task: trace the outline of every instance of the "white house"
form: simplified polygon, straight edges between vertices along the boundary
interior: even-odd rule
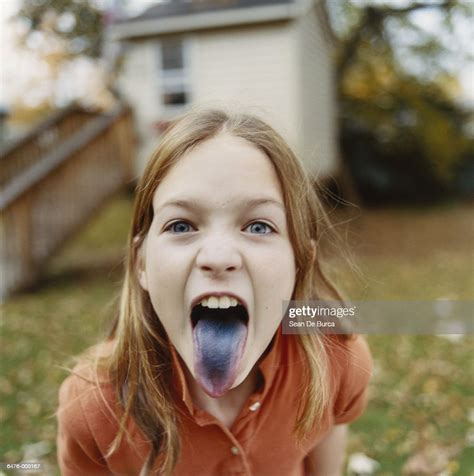
[[[336,139],[336,119],[334,73],[331,59],[334,41],[323,0],[180,0],[157,3],[139,16],[116,23],[111,30],[112,39],[121,41],[125,49],[124,62],[120,80],[121,91],[134,107],[142,143],[140,157],[141,166],[158,139],[160,126],[190,105],[203,104],[210,106],[234,105],[259,115],[271,123],[286,139],[303,160],[312,176],[324,179],[336,175],[339,166]]]

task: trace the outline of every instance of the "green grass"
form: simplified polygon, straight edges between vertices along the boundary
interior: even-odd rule
[[[474,408],[473,384],[474,366],[473,352],[474,336],[466,336],[456,342],[437,336],[382,336],[370,335],[368,339],[375,360],[375,373],[370,386],[370,403],[365,414],[352,425],[349,453],[362,452],[381,463],[380,470],[375,474],[387,476],[404,474],[403,469],[409,458],[419,457],[428,464],[426,472],[416,471],[409,474],[436,474],[442,471],[429,470],[433,457],[422,457],[430,450],[440,455],[453,448],[444,473],[462,476],[472,476],[474,465],[474,443],[473,439],[474,423],[468,419],[469,410]],[[374,211],[367,213],[344,229],[351,247],[355,250],[355,262],[360,268],[360,274],[343,267],[340,260],[331,261],[332,277],[353,300],[421,300],[448,299],[474,300],[474,275],[472,268],[474,230],[471,206],[458,206],[423,209]]]
[[[131,205],[128,197],[121,196],[114,199],[73,242],[69,243],[51,263],[40,286],[10,298],[3,307],[1,325],[0,414],[2,421],[0,429],[0,462],[17,462],[23,457],[23,445],[42,441],[49,444],[42,459],[49,467],[45,474],[57,474],[55,459],[56,424],[53,415],[56,409],[58,388],[66,373],[59,367],[66,364],[69,358],[98,340],[104,333],[113,308],[112,304],[119,291],[123,253],[129,224]],[[368,336],[375,363],[375,373],[370,388],[370,403],[366,412],[352,427],[348,453],[362,452],[379,462],[381,467],[375,474],[382,476],[399,476],[408,460],[432,446],[439,453],[455,445],[458,449],[449,459],[447,474],[470,476],[474,463],[474,447],[467,444],[466,435],[474,426],[468,419],[468,411],[474,408],[472,377],[474,373],[472,351],[474,339],[467,336],[457,342],[434,336]],[[472,210],[460,206],[421,210],[388,210],[364,213],[360,219],[350,224],[349,235],[362,276],[358,276],[336,260],[331,262],[336,280],[353,299],[434,299],[442,297],[473,300],[474,290],[472,267],[472,228],[469,223]]]
[[[61,367],[70,363],[70,357],[81,352],[104,334],[113,309],[113,302],[119,291],[122,258],[128,230],[131,207],[129,198],[122,196],[113,200],[73,242],[69,243],[51,263],[41,284],[34,289],[11,297],[3,307],[1,325],[2,349],[0,375],[0,391],[1,397],[0,414],[2,421],[0,429],[0,462],[18,462],[23,454],[22,445],[44,441],[49,443],[51,449],[44,459],[55,471],[55,449],[56,423],[53,415],[56,409],[58,388],[66,373]]]
[[[430,336],[369,336],[369,342],[376,362],[376,371],[370,387],[370,405],[362,418],[353,425],[354,437],[351,441],[351,451],[362,451],[382,464],[384,474],[401,475],[403,466],[410,456],[421,453],[431,445],[442,450],[458,445],[459,450],[453,458],[451,468],[458,468],[455,474],[469,475],[474,462],[472,449],[465,445],[466,434],[473,425],[467,420],[467,410],[474,407],[472,392],[472,376],[474,372],[472,356],[473,337],[467,337],[460,343],[454,343],[440,337]]]

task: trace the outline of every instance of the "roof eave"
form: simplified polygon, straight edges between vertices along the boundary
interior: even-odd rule
[[[139,20],[135,21],[129,21],[112,25],[109,32],[111,39],[116,40],[123,40],[128,39],[189,31],[194,31],[214,28],[253,24],[265,22],[270,22],[294,19],[298,14],[298,10],[296,4],[286,4],[284,5],[276,5],[198,13],[191,15],[183,15],[171,17]]]

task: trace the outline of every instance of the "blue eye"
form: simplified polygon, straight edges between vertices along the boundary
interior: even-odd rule
[[[259,221],[252,223],[245,228],[245,230],[249,230],[250,233],[257,234],[268,234],[274,232],[273,228],[269,225],[263,222]]]
[[[164,230],[166,231],[170,231],[173,233],[179,234],[184,233],[188,233],[194,230],[194,228],[188,223],[184,221],[177,221],[172,223]]]

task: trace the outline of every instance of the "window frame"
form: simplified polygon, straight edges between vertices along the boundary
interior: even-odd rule
[[[165,116],[170,117],[181,112],[192,103],[191,85],[190,54],[190,39],[182,35],[160,39],[158,42],[158,69],[160,77],[160,90],[159,92],[160,104]],[[168,40],[177,40],[181,41],[182,49],[182,68],[168,69],[164,69],[163,60],[163,44]],[[167,104],[165,101],[165,94],[181,94],[182,92],[185,96],[185,102],[182,104]]]

